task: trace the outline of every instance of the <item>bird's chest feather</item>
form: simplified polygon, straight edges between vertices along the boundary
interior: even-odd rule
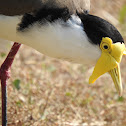
[[[10,17],[8,16],[1,16],[0,19],[0,25],[2,28],[0,36],[2,38],[21,43],[29,46],[44,54],[48,56],[65,60],[73,62],[82,64],[86,64],[95,63],[100,56],[101,52],[98,46],[91,43],[90,43],[88,38],[82,26],[76,22],[78,22],[77,19],[73,19],[66,22],[61,21],[60,19],[52,23],[48,22],[42,25],[38,22],[34,23],[34,24],[29,26],[26,30],[22,31],[19,31],[18,28],[20,21],[21,17],[17,16]]]
[[[44,25],[41,26],[38,22],[38,24],[35,24],[25,32],[23,33],[24,32],[19,33],[19,37],[20,35],[21,39],[25,39],[22,42],[34,48],[40,52],[51,57],[57,58],[73,62],[78,63],[86,64],[93,63],[99,58],[101,53],[99,47],[90,43],[88,38],[82,27],[76,24],[70,24],[70,22],[65,23],[60,20],[57,20],[57,21],[53,23],[49,23],[49,22]]]

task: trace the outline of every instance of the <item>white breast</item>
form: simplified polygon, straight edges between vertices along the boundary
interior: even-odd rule
[[[74,16],[74,21],[69,20],[66,24],[60,20],[57,21],[53,23],[49,23],[43,26],[41,26],[38,24],[36,24],[30,28],[28,32],[19,35],[24,39],[22,42],[34,48],[40,52],[51,57],[58,58],[73,62],[78,63],[87,64],[96,62],[99,57],[100,57],[101,53],[99,47],[90,43],[86,34],[83,30],[82,26],[78,24],[79,22],[77,17],[77,24]],[[63,26],[65,25],[67,25],[68,26]]]
[[[4,38],[22,43],[31,47],[46,55],[51,57],[58,58],[69,61],[77,63],[86,64],[95,63],[100,56],[101,54],[101,52],[98,46],[94,45],[89,42],[88,38],[81,25],[81,20],[76,16],[72,16],[72,18],[66,23],[60,20],[60,19],[56,21],[53,23],[49,23],[49,21],[46,25],[42,25],[36,22],[36,23],[23,32],[15,32],[17,28],[17,25],[19,22],[19,17],[14,16],[13,18],[8,16],[8,18],[7,18],[7,15],[5,19],[9,19],[10,17],[12,22],[13,21],[15,25],[15,28],[14,26],[9,28],[10,33],[3,33]],[[7,27],[5,26],[7,25],[3,26],[1,27]],[[0,21],[0,25],[2,24]]]

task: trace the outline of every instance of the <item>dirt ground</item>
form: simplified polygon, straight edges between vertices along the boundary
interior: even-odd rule
[[[89,85],[88,80],[92,70],[90,67],[90,69],[86,66],[77,64],[73,64],[65,61],[62,61],[47,57],[41,54],[33,49],[23,45],[17,55],[11,70],[11,77],[8,82],[8,88],[7,86],[8,94],[8,113],[7,111],[8,119],[8,126],[126,126],[126,86],[125,88],[126,80],[126,57],[123,58],[121,65],[122,80],[124,89],[123,97],[119,97],[116,91],[113,83],[109,75],[105,74],[96,81],[95,84]],[[120,31],[123,35],[126,41],[126,27],[125,23],[121,24],[119,22],[119,17],[121,8],[126,4],[126,0],[91,0],[91,13],[97,15],[106,19],[115,25]],[[6,56],[1,52],[0,63],[2,63]],[[0,119],[1,117],[1,111],[0,113]]]

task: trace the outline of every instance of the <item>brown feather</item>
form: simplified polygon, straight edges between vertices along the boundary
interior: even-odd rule
[[[43,4],[45,4],[49,6],[49,7],[54,6],[56,6],[60,8],[62,7],[66,7],[70,9],[68,10],[72,13],[76,13],[76,11],[81,12],[86,10],[90,10],[90,0],[43,0]]]
[[[35,11],[33,10],[38,10],[40,8],[44,5],[46,5],[50,7],[55,6],[59,7],[57,8],[66,7],[70,9],[68,10],[72,13],[75,13],[76,11],[80,12],[85,10],[89,10],[90,8],[90,0],[0,0],[0,14],[12,16],[15,15],[21,15],[25,13],[29,13]]]
[[[65,7],[65,6],[68,7],[71,13],[75,13],[76,11],[81,12],[85,10],[90,10],[90,0],[57,0],[61,5]]]

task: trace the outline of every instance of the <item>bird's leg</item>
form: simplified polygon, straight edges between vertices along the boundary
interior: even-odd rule
[[[2,101],[2,126],[6,126],[7,124],[7,88],[6,90],[7,86],[6,88],[7,84],[7,80],[8,80],[10,76],[9,75],[9,70],[13,62],[14,58],[18,51],[21,45],[21,44],[15,42],[12,47],[8,55],[3,63],[0,68],[0,73],[1,87]]]

